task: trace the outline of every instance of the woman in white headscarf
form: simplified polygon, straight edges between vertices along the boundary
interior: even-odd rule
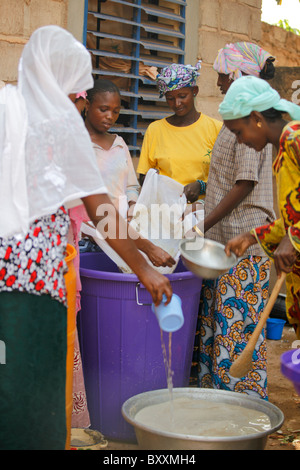
[[[100,228],[105,214],[105,226],[116,228],[116,233],[127,234],[128,228],[123,219],[117,218],[98,169],[90,139],[80,115],[70,99],[77,93],[92,87],[91,60],[88,51],[66,31],[56,26],[46,26],[35,31],[24,48],[19,66],[18,87],[6,86],[0,93],[0,339],[6,347],[6,364],[1,367],[0,388],[0,449],[64,449],[66,436],[65,408],[66,324],[65,253],[69,223],[69,219],[65,203],[81,198],[92,221]],[[155,305],[161,301],[164,292],[169,301],[172,293],[169,281],[150,266],[136,248],[128,235],[125,239],[106,238],[109,243],[133,270],[151,294]]]

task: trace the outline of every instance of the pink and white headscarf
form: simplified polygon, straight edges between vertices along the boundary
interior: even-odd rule
[[[80,92],[76,94],[76,99],[77,99],[81,98],[86,99],[87,95],[87,92],[85,91],[81,92]]]
[[[264,67],[267,59],[274,61],[275,59],[272,55],[254,43],[244,42],[238,42],[234,44],[228,44],[223,48],[219,50],[217,57],[214,63],[213,68],[219,73],[226,74],[233,80],[235,80],[244,74],[259,77],[261,71]]]

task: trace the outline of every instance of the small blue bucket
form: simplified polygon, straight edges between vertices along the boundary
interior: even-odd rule
[[[282,336],[283,328],[286,322],[285,320],[276,318],[268,318],[267,323],[267,339],[276,340],[280,340]]]

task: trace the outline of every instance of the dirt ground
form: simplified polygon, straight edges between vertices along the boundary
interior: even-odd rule
[[[283,332],[282,339],[278,341],[267,340],[268,344],[268,371],[269,393],[269,401],[279,407],[284,414],[285,420],[281,429],[269,437],[266,450],[300,450],[298,439],[300,444],[300,397],[296,392],[292,383],[281,374],[280,367],[280,355],[291,348],[293,343],[296,339],[294,331],[290,326],[285,326]]]
[[[265,450],[300,450],[300,445],[296,443],[298,439],[300,444],[300,397],[296,392],[292,383],[281,374],[280,367],[280,358],[281,354],[291,348],[293,343],[296,339],[294,330],[289,326],[285,326],[281,340],[267,340],[268,346],[268,372],[269,394],[269,401],[279,407],[284,414],[285,420],[281,429],[274,434],[270,435]],[[139,446],[110,440],[105,450],[136,450]]]

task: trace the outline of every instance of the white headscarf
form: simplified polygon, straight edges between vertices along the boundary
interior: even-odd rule
[[[91,57],[87,50],[68,32],[57,26],[46,26],[35,31],[24,48],[19,64],[19,78],[17,87],[8,85],[0,91],[0,237],[27,233],[30,223],[37,218],[55,212],[62,204],[88,195],[107,192],[99,171],[89,135],[81,117],[68,95],[93,88]]]

